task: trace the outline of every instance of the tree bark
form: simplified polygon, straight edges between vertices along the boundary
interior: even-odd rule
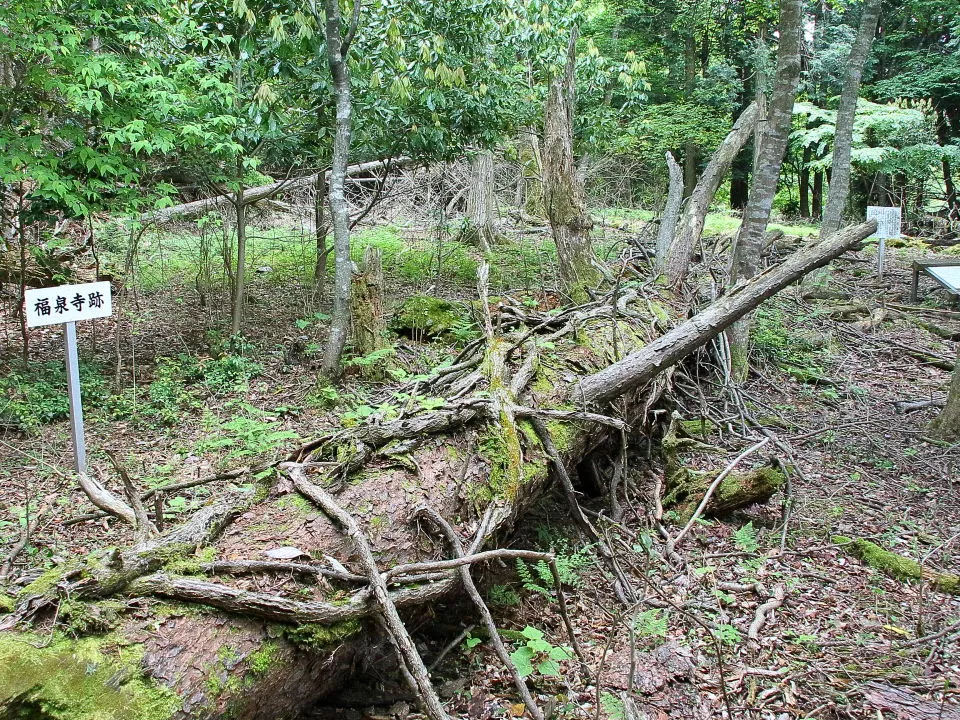
[[[319,173],[315,176],[314,189],[314,229],[316,253],[314,272],[314,286],[317,296],[322,299],[325,293],[327,262],[331,248],[327,244],[327,236],[329,228],[326,218],[325,207],[328,201],[327,173]]]
[[[242,186],[234,196],[233,203],[235,211],[235,228],[237,241],[236,268],[234,278],[231,308],[231,336],[240,334],[242,325],[245,299],[246,261],[246,247],[247,203]]]
[[[577,304],[587,299],[588,291],[597,287],[601,278],[595,257],[590,233],[593,223],[585,208],[584,190],[576,172],[573,154],[573,126],[576,43],[578,32],[574,28],[569,43],[564,75],[550,79],[544,117],[544,144],[542,156],[542,170],[545,208],[557,250],[560,274],[566,293]]]
[[[864,0],[858,33],[846,65],[846,73],[840,99],[837,115],[832,162],[832,171],[827,202],[821,226],[821,237],[826,237],[838,229],[849,192],[851,168],[851,156],[854,122],[863,69],[875,36],[880,12],[880,0]]]
[[[666,262],[666,274],[671,285],[676,285],[686,278],[693,253],[702,233],[707,213],[719,186],[734,160],[749,138],[756,130],[761,114],[760,106],[754,102],[747,107],[737,120],[730,132],[715,152],[699,181],[683,212],[674,242],[670,246]]]
[[[477,243],[484,253],[490,253],[495,240],[495,229],[496,215],[494,189],[493,153],[487,149],[475,154],[471,161],[471,174],[467,205],[467,212],[470,225],[469,232],[475,234]]]
[[[949,441],[954,441],[960,437],[960,362],[958,362],[952,374],[947,398],[944,407],[931,424],[931,433],[940,438]]]
[[[684,183],[681,169],[672,155],[668,150],[665,154],[669,178],[668,192],[658,231],[655,254],[655,266],[657,275],[663,271],[666,263],[667,255],[673,243],[676,232],[679,215],[683,200]]]
[[[328,194],[334,238],[335,271],[331,323],[322,368],[323,374],[332,379],[339,376],[343,351],[350,331],[352,263],[350,253],[349,211],[344,192],[351,138],[352,112],[351,79],[347,56],[357,24],[361,0],[354,0],[351,23],[346,35],[342,33],[339,0],[325,0],[324,9],[327,60],[333,80],[333,91],[336,107],[335,129]]]
[[[365,249],[362,271],[353,277],[353,342],[355,353],[359,356],[366,356],[387,346],[386,337],[386,321],[384,299],[384,282],[380,249],[371,245]]]
[[[729,285],[734,285],[741,279],[749,279],[758,273],[765,229],[769,221],[791,128],[793,108],[800,71],[800,43],[802,3],[798,0],[782,0],[781,6],[775,87],[769,106],[769,116],[759,136],[759,151],[749,198],[741,226],[732,246],[729,274]],[[750,322],[748,318],[736,325],[728,335],[733,376],[737,380],[745,378],[748,367],[748,349]]]

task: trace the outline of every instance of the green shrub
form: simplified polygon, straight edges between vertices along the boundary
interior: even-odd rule
[[[27,369],[13,369],[5,376],[0,378],[0,424],[11,424],[28,431],[33,431],[46,424],[67,418],[69,414],[69,402],[67,391],[66,369],[62,362],[52,361],[29,366]],[[85,403],[93,405],[103,400],[107,395],[106,384],[98,366],[81,360],[79,368],[81,395]]]

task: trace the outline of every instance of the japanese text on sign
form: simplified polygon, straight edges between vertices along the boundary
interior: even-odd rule
[[[901,237],[901,207],[867,206],[866,220],[876,219],[878,224],[878,229],[876,233],[870,237],[884,239],[897,238]]]
[[[33,327],[107,317],[112,314],[112,298],[110,282],[98,282],[27,290],[25,294],[25,310],[28,327]]]

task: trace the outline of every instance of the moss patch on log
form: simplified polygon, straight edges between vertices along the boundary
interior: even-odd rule
[[[362,624],[357,618],[330,625],[325,625],[317,623],[305,623],[294,626],[285,626],[282,630],[284,637],[297,647],[312,652],[319,652],[327,650],[339,644],[343,641],[361,632],[363,628]],[[251,658],[251,669],[253,669],[253,662]]]
[[[141,669],[142,649],[139,645],[130,645],[113,636],[72,640],[60,638],[44,647],[44,639],[31,635],[0,635],[0,715],[48,720],[166,720],[180,708],[181,701],[171,690],[144,676]]]
[[[771,465],[743,472],[732,472],[723,479],[711,497],[704,511],[704,515],[722,515],[754,503],[767,501],[786,482],[782,470]],[[668,493],[663,502],[664,507],[672,508],[678,513],[682,521],[689,519],[720,471],[700,472],[679,465],[668,472],[667,481]]]
[[[924,567],[917,561],[887,550],[872,542],[861,538],[853,539],[840,535],[831,537],[831,541],[839,545],[847,552],[871,567],[897,580],[910,581],[928,580],[933,588],[948,594],[960,595],[960,576],[950,573],[941,573]]]
[[[10,596],[0,592],[0,614],[9,613],[13,611],[15,607],[15,599]]]

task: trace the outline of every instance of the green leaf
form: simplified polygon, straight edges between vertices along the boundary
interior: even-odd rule
[[[525,678],[529,676],[533,673],[534,669],[532,662],[534,656],[534,652],[526,646],[522,646],[510,654],[510,658],[516,667],[521,677]]]

